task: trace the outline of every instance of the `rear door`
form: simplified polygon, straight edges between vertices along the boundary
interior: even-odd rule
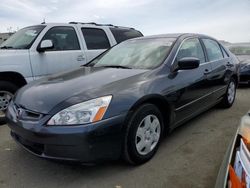
[[[85,52],[87,58],[87,62],[89,62],[100,54],[107,50],[109,48],[110,48],[112,43],[111,42],[108,37],[106,32],[103,29],[99,28],[89,28],[83,27],[82,26],[81,31],[83,35],[85,46],[86,47]]]
[[[189,70],[181,70],[177,71],[173,78],[177,92],[173,94],[178,97],[173,101],[175,105],[175,119],[176,125],[182,122],[198,113],[212,104],[211,98],[212,96],[212,89],[209,83],[209,78],[211,70],[211,64],[207,62],[205,57],[204,50],[198,38],[189,38],[184,40],[180,47],[178,51],[174,62],[174,66],[178,64],[178,60],[182,58],[189,57],[195,57],[200,59],[200,65],[198,68]]]
[[[85,53],[81,50],[78,38],[77,32],[73,26],[55,26],[50,28],[43,37],[40,41],[38,46],[42,40],[48,40],[46,39],[52,40],[54,46],[53,49],[46,50],[45,52],[39,52],[35,49],[30,52],[30,58],[33,72],[35,79],[40,78],[44,76],[69,70],[80,66],[86,63]]]
[[[216,41],[212,39],[208,38],[203,38],[202,41],[205,47],[207,55],[208,60],[212,66],[212,70],[210,78],[210,83],[212,83],[212,85],[214,93],[214,100],[218,100],[221,97],[226,93],[227,85],[232,74],[233,70],[230,69],[232,69],[234,65],[230,63],[230,59],[228,55],[220,44]]]

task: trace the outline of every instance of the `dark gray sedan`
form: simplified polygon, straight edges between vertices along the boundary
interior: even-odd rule
[[[107,51],[82,68],[61,74],[48,77],[32,83],[19,90],[7,110],[7,117],[12,137],[27,150],[36,155],[44,158],[88,162],[94,162],[122,158],[133,164],[141,164],[151,159],[156,152],[162,138],[173,129],[206,110],[219,103],[223,107],[228,108],[232,106],[235,99],[236,89],[238,82],[238,61],[236,57],[216,40],[208,36],[196,34],[169,34],[133,39],[123,42]]]

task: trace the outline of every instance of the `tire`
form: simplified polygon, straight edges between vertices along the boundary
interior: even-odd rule
[[[18,87],[12,83],[10,82],[4,81],[0,81],[0,125],[2,125],[6,123],[6,121],[4,113],[9,102],[10,101],[12,97],[18,89]],[[8,97],[7,99],[4,94],[9,95],[10,95],[11,98]],[[1,110],[4,108],[5,110]],[[8,99],[8,101],[6,100]]]
[[[142,164],[148,161],[153,157],[157,150],[159,146],[164,130],[163,118],[161,113],[155,105],[151,104],[144,104],[138,108],[134,111],[132,116],[129,118],[126,131],[124,145],[123,157],[127,162],[131,164],[136,165]],[[151,123],[145,123],[149,121]]]
[[[237,85],[235,79],[233,78],[231,78],[227,88],[226,94],[224,96],[220,104],[221,107],[224,108],[230,108],[233,104],[235,100],[236,92]]]

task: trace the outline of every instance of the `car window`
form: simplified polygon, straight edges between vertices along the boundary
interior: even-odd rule
[[[74,50],[80,50],[79,42],[74,28],[72,27],[61,26],[57,27],[54,27],[49,30],[45,35],[42,40],[52,40],[54,47],[55,48],[48,50],[51,51],[55,51]]]
[[[129,29],[115,28],[110,28],[111,31],[114,37],[118,44],[119,43],[121,42],[132,38],[140,37],[144,36],[138,31],[133,29]]]
[[[201,64],[205,62],[205,56],[200,42],[199,39],[195,38],[191,38],[186,40],[185,40],[181,46],[178,52],[176,61],[180,60],[181,58],[188,57],[194,57],[199,59]]]
[[[108,38],[106,34],[102,29],[87,28],[83,28],[81,29],[87,46],[88,51],[89,50],[106,49],[110,48],[110,44]]]
[[[218,60],[223,58],[223,55],[220,47],[218,43],[215,41],[211,39],[202,39],[203,42],[205,46],[207,53],[209,61],[213,61]]]
[[[115,46],[109,50],[105,53],[93,60],[90,64],[90,66],[100,67],[111,66],[119,66],[128,67],[134,69],[152,69],[162,64],[167,57],[170,51],[172,46],[176,40],[176,38],[155,38],[153,39],[133,39],[125,41]]]
[[[225,58],[229,57],[228,53],[226,51],[222,45],[221,47],[223,54],[224,59]]]

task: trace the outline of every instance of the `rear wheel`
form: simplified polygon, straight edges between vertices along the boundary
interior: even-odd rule
[[[158,148],[162,136],[163,130],[163,119],[161,114],[159,110],[155,105],[149,104],[144,104],[135,111],[129,121],[125,139],[124,156],[125,160],[131,164],[141,164],[146,162],[152,158],[156,152]]]
[[[15,85],[9,82],[4,81],[0,81],[0,125],[6,124],[5,123],[5,113],[10,102],[14,94],[18,89],[19,88]]]
[[[236,82],[234,78],[231,78],[231,79],[228,86],[227,91],[222,100],[221,105],[224,108],[228,108],[232,106],[235,100],[236,92]]]

